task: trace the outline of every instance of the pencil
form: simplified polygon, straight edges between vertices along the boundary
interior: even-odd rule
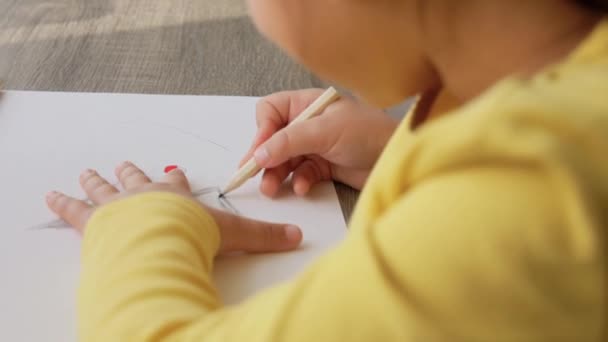
[[[337,100],[340,96],[336,89],[330,86],[326,91],[293,120],[288,126],[307,120],[319,114],[332,103]],[[235,173],[235,174],[220,193],[220,197],[221,197],[236,189],[242,185],[253,176],[261,169],[257,164],[253,156]]]

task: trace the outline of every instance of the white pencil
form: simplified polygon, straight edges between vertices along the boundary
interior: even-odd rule
[[[319,114],[332,103],[337,100],[340,96],[336,89],[331,86],[288,125],[292,125],[311,118]],[[252,157],[238,170],[227,185],[222,189],[220,196],[223,196],[239,187],[258,172],[261,168],[257,164],[254,158]]]

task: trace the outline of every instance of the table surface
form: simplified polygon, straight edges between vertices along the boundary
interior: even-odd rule
[[[280,90],[325,86],[322,82],[292,61],[258,34],[247,16],[244,0],[1,0],[0,5],[0,77],[6,89],[60,91],[211,95],[261,96]],[[344,185],[336,184],[344,216],[349,218],[359,193]]]

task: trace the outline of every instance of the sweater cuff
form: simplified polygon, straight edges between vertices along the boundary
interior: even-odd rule
[[[97,209],[90,219],[84,232],[83,247],[83,257],[86,257],[87,253],[121,245],[118,241],[130,240],[134,242],[145,238],[149,230],[162,229],[164,234],[185,236],[197,244],[203,253],[203,258],[211,262],[217,253],[220,245],[220,237],[219,228],[211,215],[196,200],[170,192],[145,192],[112,202]]]

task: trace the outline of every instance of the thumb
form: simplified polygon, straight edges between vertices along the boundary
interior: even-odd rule
[[[315,154],[322,154],[329,149],[328,144],[329,138],[323,131],[321,118],[314,118],[309,120],[288,126],[276,133],[260,146],[255,151],[253,155],[257,163],[260,167],[267,168],[275,167],[293,158],[304,155]]]
[[[220,253],[240,252],[259,253],[278,252],[296,249],[300,244],[302,240],[302,232],[298,227],[291,225],[270,223],[239,217],[234,217],[241,221],[233,225],[223,227],[221,231],[222,245],[220,249]]]

